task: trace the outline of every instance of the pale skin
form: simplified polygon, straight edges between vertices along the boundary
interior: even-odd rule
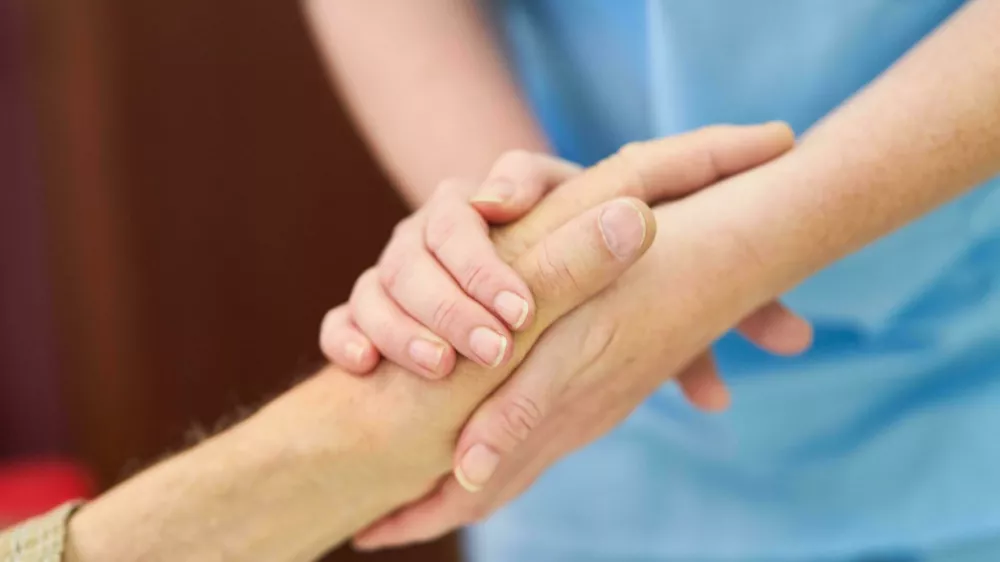
[[[450,469],[453,445],[460,429],[474,409],[509,376],[525,355],[522,350],[504,368],[488,369],[466,360],[459,361],[453,376],[444,381],[429,381],[384,361],[370,378],[356,378],[332,366],[283,395],[243,423],[135,477],[84,507],[71,521],[67,560],[311,560],[403,503],[427,493]],[[710,163],[723,161],[731,174],[761,164],[788,149],[792,139],[784,126],[770,126],[713,130],[637,148],[635,154],[647,154],[643,165],[670,166],[679,177],[663,177],[641,189],[628,178],[649,173],[618,157],[577,177],[574,189],[586,190],[587,198],[557,206],[540,206],[530,217],[505,229],[496,243],[535,296],[539,308],[532,328],[518,334],[518,349],[527,350],[557,320],[608,286],[655,244],[659,220],[640,200],[655,201],[680,197],[714,182],[720,176]],[[539,357],[557,358],[565,351],[548,345],[536,348]],[[680,156],[711,154],[679,161]],[[631,192],[639,199],[618,197]]]
[[[357,541],[364,546],[377,547],[426,539],[486,515],[525,488],[543,468],[566,453],[600,435],[663,382],[662,372],[673,372],[751,310],[787,290],[821,268],[952,199],[1000,171],[1000,1],[975,0],[962,9],[876,81],[812,129],[788,155],[657,212],[661,232],[651,254],[609,290],[562,321],[594,326],[610,335],[591,344],[598,352],[581,363],[571,354],[556,360],[532,357],[475,415],[461,435],[454,460],[459,475],[465,454],[476,449],[478,479],[465,475],[466,488],[482,490],[477,494],[467,492],[453,479],[443,484],[435,493],[363,534]],[[540,343],[573,346],[592,341],[594,330],[557,330]],[[699,374],[712,369],[708,356],[701,356],[688,370]],[[730,227],[720,231],[705,222],[721,218]],[[559,192],[539,205],[560,205]],[[738,274],[739,288],[729,281]],[[655,184],[656,175],[643,179]]]

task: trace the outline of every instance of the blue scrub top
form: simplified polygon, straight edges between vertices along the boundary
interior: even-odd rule
[[[476,560],[628,560],[775,557],[848,557],[861,552],[908,552],[1000,534],[1000,194],[994,181],[828,268],[785,297],[785,301],[816,324],[815,348],[800,358],[775,358],[730,335],[716,346],[723,372],[734,391],[734,408],[723,415],[702,415],[684,403],[674,386],[664,387],[612,434],[555,466],[526,494],[471,534]],[[800,133],[868,83],[961,6],[960,0],[511,0],[493,2],[496,23],[528,97],[560,155],[590,165],[628,141],[670,135],[709,124],[786,120]]]

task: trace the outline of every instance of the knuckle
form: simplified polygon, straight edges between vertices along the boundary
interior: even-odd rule
[[[582,287],[582,283],[565,258],[558,255],[552,247],[550,240],[543,240],[539,247],[537,258],[537,269],[539,273],[538,283],[542,289],[552,293],[557,293],[567,290],[579,291]]]
[[[433,252],[437,252],[444,248],[448,242],[454,238],[458,230],[458,223],[453,215],[440,213],[433,216],[428,222],[425,231],[425,242],[428,248]]]
[[[406,266],[403,259],[395,258],[384,259],[378,266],[376,277],[378,282],[387,293],[393,294],[398,287],[400,281],[403,277],[403,271]]]
[[[725,170],[718,158],[716,147],[723,146],[725,141],[738,131],[739,127],[729,124],[716,124],[700,128],[694,134],[699,142],[694,143],[698,148],[693,155],[695,169],[700,170],[703,175],[700,183],[706,184],[716,181],[725,175]]]
[[[368,285],[378,280],[378,276],[376,268],[368,268],[359,276],[354,285],[348,302],[352,305],[350,308],[352,315],[355,301],[358,299],[360,294],[366,289]]]
[[[460,308],[457,301],[450,299],[443,299],[435,305],[431,318],[433,326],[435,326],[437,330],[446,332],[450,331],[452,327],[456,326],[460,320]]]
[[[493,277],[488,266],[480,261],[469,261],[461,266],[460,270],[456,274],[460,284],[468,293],[473,294],[480,293],[479,289],[489,285],[492,278]]]
[[[406,248],[413,247],[415,239],[419,243],[421,238],[416,220],[412,217],[402,220],[395,225],[388,243],[381,253],[379,260],[380,263],[393,260],[399,255],[406,253]]]
[[[616,174],[620,179],[617,196],[628,197],[635,197],[646,202],[648,192],[647,181],[643,173],[642,163],[645,158],[646,143],[642,141],[633,141],[622,146],[609,160],[615,169]]]
[[[510,443],[516,444],[525,441],[533,430],[541,423],[543,415],[539,403],[534,399],[526,395],[518,393],[506,400],[500,411],[498,422],[499,437]]]

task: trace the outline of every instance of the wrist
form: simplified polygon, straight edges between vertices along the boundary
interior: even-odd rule
[[[685,228],[697,233],[704,254],[716,256],[695,265],[704,279],[710,276],[714,281],[714,292],[731,293],[730,304],[738,314],[747,314],[769,301],[776,299],[845,251],[835,237],[823,235],[817,222],[817,197],[823,190],[814,174],[809,174],[810,165],[796,148],[788,153],[768,163],[723,181],[678,203],[676,208],[667,209],[671,214],[670,222],[681,222]]]

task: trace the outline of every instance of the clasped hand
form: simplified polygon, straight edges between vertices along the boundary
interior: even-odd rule
[[[801,353],[811,342],[811,326],[775,301],[760,304],[724,278],[740,275],[739,264],[751,258],[735,236],[702,210],[706,205],[683,205],[694,193],[776,158],[791,148],[794,139],[786,125],[769,124],[750,127],[712,127],[667,139],[630,145],[588,171],[550,156],[516,151],[500,158],[482,185],[455,179],[443,182],[432,200],[397,227],[378,264],[360,277],[348,303],[328,312],[321,331],[321,347],[331,360],[356,375],[368,374],[383,357],[429,380],[449,376],[460,355],[486,368],[516,367],[511,377],[482,404],[467,423],[455,447],[454,472],[425,497],[387,517],[355,537],[355,546],[371,549],[427,540],[484,517],[525,490],[548,465],[612,429],[662,383],[675,379],[690,402],[703,410],[724,410],[731,399],[706,346],[731,326],[763,349],[780,354]],[[554,323],[529,350],[516,348],[518,333],[529,331],[546,312],[510,264],[524,240],[537,239],[574,217],[574,210],[593,207],[617,197],[631,197],[603,207],[599,219],[605,246],[624,260],[653,232],[659,232],[645,256],[608,288]],[[658,204],[651,216],[641,203]],[[639,226],[653,216],[655,229]]]

